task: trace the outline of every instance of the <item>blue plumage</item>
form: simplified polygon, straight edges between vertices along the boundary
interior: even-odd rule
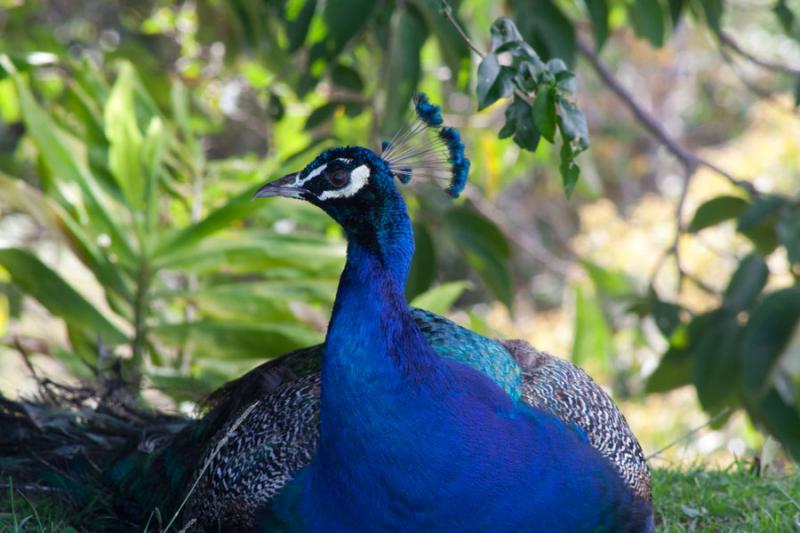
[[[342,225],[348,237],[348,253],[324,347],[320,403],[320,439],[312,461],[272,501],[266,517],[286,528],[300,531],[381,530],[403,528],[413,530],[519,530],[533,527],[561,531],[645,530],[649,525],[647,513],[614,467],[570,424],[521,402],[486,374],[473,367],[438,356],[415,321],[403,295],[413,250],[413,231],[406,209],[387,162],[365,148],[351,147],[326,151],[288,184],[288,177],[261,189],[259,196],[278,194],[302,198],[320,207]],[[453,149],[453,167],[464,168],[463,147],[456,131],[443,127],[443,140]],[[463,180],[454,185],[456,194],[463,185]],[[349,182],[343,184],[342,175],[349,173]]]
[[[465,149],[460,137],[458,131],[452,128],[446,127],[440,130],[438,134],[448,147],[449,159],[452,171],[452,180],[446,191],[454,198],[457,198],[466,186],[470,165],[470,160],[465,157],[464,152]]]
[[[421,92],[416,94],[414,102],[417,116],[426,124],[430,127],[438,127],[442,125],[443,121],[440,108],[438,105],[432,104],[426,94]]]

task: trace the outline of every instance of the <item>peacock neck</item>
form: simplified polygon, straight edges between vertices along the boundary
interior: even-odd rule
[[[412,319],[405,298],[405,285],[414,249],[413,232],[402,198],[398,195],[395,205],[383,207],[380,216],[373,217],[374,226],[364,230],[348,229],[348,248],[346,265],[341,277],[326,341],[326,355],[323,373],[323,384],[329,382],[350,388],[359,388],[373,382],[365,378],[371,375],[387,379],[394,373],[398,379],[418,362],[426,360],[432,351],[424,342]],[[399,345],[413,343],[403,351]],[[329,390],[334,387],[322,385]]]

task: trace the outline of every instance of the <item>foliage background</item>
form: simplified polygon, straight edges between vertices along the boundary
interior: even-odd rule
[[[800,63],[800,7],[797,2],[470,0],[452,3],[452,12],[490,61],[480,61],[433,1],[295,0],[88,2],[0,0],[0,306],[0,390],[9,395],[23,391],[20,352],[40,373],[89,379],[119,365],[126,380],[159,407],[189,411],[201,395],[267,358],[322,339],[345,249],[340,231],[313,208],[288,201],[250,202],[254,187],[304,165],[321,149],[337,144],[377,144],[402,124],[410,97],[418,87],[445,104],[446,120],[463,131],[474,166],[465,199],[452,204],[433,183],[415,183],[407,196],[415,222],[417,250],[408,293],[417,305],[448,314],[481,333],[523,337],[582,366],[615,394],[648,452],[655,452],[695,426],[711,421],[713,426],[659,458],[701,455],[707,461],[761,453],[765,430],[796,454],[800,446],[800,288],[800,217],[796,190],[800,181]],[[519,57],[492,38],[491,25],[502,14],[511,17],[543,62],[557,57],[578,76],[558,78],[560,94],[519,79]],[[593,146],[578,157],[580,180],[564,159],[562,139],[583,139],[584,115]],[[511,92],[514,82],[535,102],[559,94],[556,114],[530,112]],[[603,68],[630,93],[622,99],[603,75]],[[631,104],[646,116],[631,116]]]

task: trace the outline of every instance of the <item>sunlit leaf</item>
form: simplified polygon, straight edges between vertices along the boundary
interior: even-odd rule
[[[109,247],[123,260],[133,263],[133,254],[128,237],[113,220],[106,205],[99,197],[99,186],[80,164],[58,131],[57,127],[36,101],[27,85],[17,72],[6,56],[0,54],[0,65],[8,71],[15,83],[27,131],[36,145],[43,160],[52,174],[61,182],[77,185],[81,192],[86,208],[86,212],[96,226],[95,230],[97,234],[106,233],[109,238]],[[62,195],[60,200],[65,203],[69,203]],[[56,189],[56,194],[62,194]]]
[[[142,170],[141,152],[142,136],[136,121],[133,93],[133,88],[135,81],[135,73],[131,64],[127,62],[123,62],[104,110],[105,133],[110,144],[109,153],[109,167],[117,182],[135,213],[141,212],[144,206],[144,180]]]
[[[11,275],[14,281],[24,292],[37,300],[53,314],[78,327],[92,337],[100,336],[104,342],[112,346],[126,342],[127,338],[117,327],[112,324],[90,303],[56,273],[31,253],[25,250],[16,248],[0,248],[0,263]]]
[[[323,340],[323,334],[311,328],[293,323],[242,324],[204,320],[175,324],[158,325],[152,328],[154,334],[167,343],[185,345],[199,357],[241,360],[249,359],[264,360],[279,356],[292,350],[316,344]]]
[[[588,362],[599,362],[604,365],[609,362],[613,350],[611,330],[606,320],[601,306],[595,294],[589,287],[578,285],[575,289],[575,305],[574,336],[571,361],[578,366],[584,365]]]
[[[469,282],[460,281],[456,281],[438,285],[419,295],[411,301],[410,306],[441,314],[445,314],[455,303],[464,291],[469,286]]]

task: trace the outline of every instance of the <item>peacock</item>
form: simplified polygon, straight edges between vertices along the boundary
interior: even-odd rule
[[[256,198],[282,196],[308,202],[323,210],[343,228],[349,246],[324,344],[299,350],[265,363],[219,389],[206,400],[204,417],[193,419],[143,412],[113,398],[79,398],[67,409],[61,399],[36,402],[0,401],[0,474],[14,476],[18,485],[65,491],[79,505],[98,500],[114,513],[107,530],[141,530],[154,515],[188,530],[219,531],[615,531],[648,532],[655,530],[648,468],[640,446],[625,419],[608,395],[581,369],[519,341],[489,339],[433,313],[408,306],[404,291],[414,249],[413,230],[399,186],[424,177],[447,180],[447,193],[456,198],[465,187],[470,164],[458,131],[444,125],[440,109],[421,93],[414,98],[415,120],[375,151],[357,145],[327,149],[302,170],[266,184],[255,193]]]

